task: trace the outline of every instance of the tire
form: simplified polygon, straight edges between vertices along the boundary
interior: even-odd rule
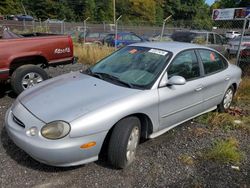
[[[235,91],[234,92],[234,87],[232,86],[230,86],[225,93],[225,94],[222,101],[221,102],[218,106],[218,112],[219,112],[223,113],[228,111],[231,105]]]
[[[116,124],[113,131],[112,132],[108,148],[108,159],[111,164],[116,168],[125,168],[131,164],[134,161],[135,157],[136,150],[140,139],[141,126],[140,121],[137,117],[132,116],[121,120]]]
[[[35,65],[24,65],[22,66],[21,66],[14,71],[11,77],[11,84],[12,88],[16,94],[20,94],[23,90],[27,89],[47,79],[48,79],[48,74],[41,68]]]

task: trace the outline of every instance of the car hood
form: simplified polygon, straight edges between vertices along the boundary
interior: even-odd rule
[[[38,85],[23,92],[18,98],[21,103],[26,108],[38,118],[46,123],[57,120],[62,120],[70,122],[79,117],[89,112],[111,103],[117,100],[131,95],[141,91],[136,89],[132,89],[116,85],[99,79],[79,72],[75,72],[63,75],[46,81]]]

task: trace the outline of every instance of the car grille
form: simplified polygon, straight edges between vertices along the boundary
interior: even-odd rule
[[[23,122],[13,115],[13,121],[20,126],[24,128],[25,128],[25,124]]]

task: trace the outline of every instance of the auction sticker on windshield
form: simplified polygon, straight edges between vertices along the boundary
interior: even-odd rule
[[[168,52],[160,50],[154,49],[150,49],[148,52],[160,55],[164,56],[168,54]]]

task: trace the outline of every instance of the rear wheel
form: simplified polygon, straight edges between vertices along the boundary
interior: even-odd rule
[[[221,112],[227,112],[229,109],[231,105],[233,98],[234,94],[234,90],[233,86],[232,86],[228,88],[224,96],[222,101],[218,106],[218,111]]]
[[[15,70],[12,75],[11,78],[11,85],[13,89],[16,94],[19,94],[24,90],[34,86],[35,85],[49,78],[46,72],[41,68],[35,65],[23,65]]]
[[[131,164],[135,159],[136,151],[140,138],[141,127],[139,119],[136,117],[130,117],[123,119],[116,124],[112,133],[111,136],[108,149],[108,158],[110,162],[114,167],[119,168],[124,168]]]

